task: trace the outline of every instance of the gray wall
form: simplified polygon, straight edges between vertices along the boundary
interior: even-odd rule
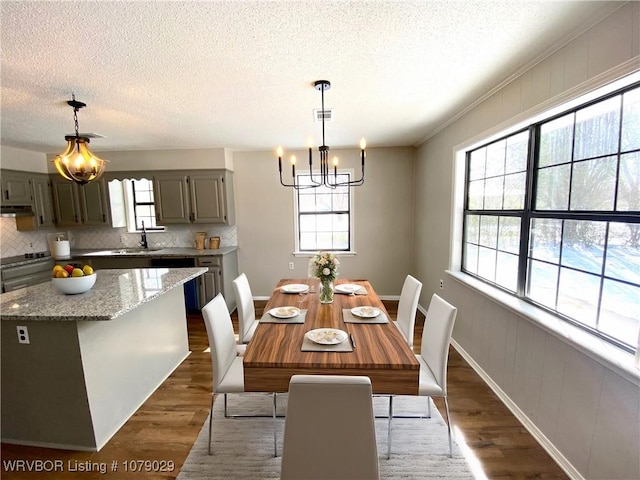
[[[365,185],[353,188],[355,221],[355,256],[340,257],[339,275],[343,278],[368,278],[380,295],[399,295],[405,277],[412,269],[414,182],[415,149],[411,148],[372,148],[367,151]],[[276,159],[273,152],[236,152],[233,157],[239,251],[239,269],[248,276],[254,296],[269,296],[278,279],[307,277],[308,257],[294,257],[294,190],[280,186]],[[359,150],[335,151],[341,160],[359,159]],[[298,158],[307,158],[305,152],[295,152]],[[294,271],[288,269],[288,262],[294,262]],[[360,176],[355,161],[355,176]]]
[[[640,382],[637,370],[620,368],[590,353],[576,343],[531,320],[516,307],[510,308],[446,274],[450,266],[454,271],[459,265],[448,263],[459,247],[452,237],[452,227],[458,226],[454,211],[454,153],[459,147],[551,107],[629,72],[640,69],[640,3],[630,2],[491,95],[427,141],[418,149],[416,203],[415,270],[418,277],[424,284],[420,305],[426,307],[431,294],[437,292],[459,307],[453,338],[460,349],[528,428],[533,431],[571,475],[577,478],[623,479],[640,478]],[[445,279],[445,290],[438,289],[439,279]]]

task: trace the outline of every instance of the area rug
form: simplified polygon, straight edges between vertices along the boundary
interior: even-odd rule
[[[221,395],[215,402],[213,426],[212,455],[207,455],[208,418],[205,423],[177,478],[183,480],[277,479],[280,475],[281,456],[273,457],[273,420],[269,418],[224,418],[223,413],[223,399]],[[392,426],[393,437],[391,458],[387,460],[387,419],[379,418],[375,419],[381,479],[442,479],[453,480],[474,478],[458,446],[454,443],[453,458],[448,457],[448,438],[446,424],[432,403],[432,417],[419,419],[394,419]],[[263,394],[228,395],[228,414],[271,414],[272,396]],[[427,411],[427,398],[403,397],[394,397],[394,414],[399,415],[421,415]],[[386,415],[388,408],[388,397],[375,397],[374,408],[376,415]],[[282,444],[285,418],[277,418],[278,454],[282,455]],[[278,395],[278,415],[285,414],[287,395]]]

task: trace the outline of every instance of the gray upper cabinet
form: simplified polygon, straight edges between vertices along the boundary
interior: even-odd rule
[[[30,172],[7,170],[2,170],[1,176],[2,202],[3,205],[32,205],[32,192],[30,180],[34,174]]]
[[[158,225],[171,224],[202,223],[210,224],[215,223],[231,225],[235,223],[232,172],[219,170],[201,170],[199,171],[188,171],[159,173],[154,176],[154,190],[157,221]]]
[[[57,175],[51,176],[55,224],[59,226],[110,226],[111,220],[108,193],[108,187],[103,178],[82,186],[64,179]]]
[[[32,196],[32,200],[31,204],[35,215],[28,217],[16,217],[16,226],[18,231],[28,231],[40,228],[50,227],[54,226],[53,207],[52,202],[49,176],[46,174],[41,174],[33,173],[30,180]]]

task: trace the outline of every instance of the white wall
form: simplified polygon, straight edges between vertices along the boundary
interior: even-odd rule
[[[48,168],[46,155],[43,153],[20,149],[2,145],[0,148],[0,168],[7,169],[19,170],[42,173],[48,173]]]
[[[501,128],[601,84],[605,77],[613,78],[640,68],[640,2],[630,2],[502,88],[427,141],[419,148],[416,169],[416,275],[424,284],[420,305],[427,306],[431,294],[437,292],[459,307],[453,338],[461,350],[527,425],[573,477],[599,479],[640,479],[640,374],[628,374],[588,354],[533,322],[447,275],[451,252],[452,201],[455,147],[489,132],[495,133]],[[439,290],[438,281],[445,278],[445,290]]]
[[[412,270],[413,194],[415,149],[411,148],[373,148],[367,150],[365,185],[352,188],[355,201],[355,256],[341,257],[340,278],[368,278],[380,295],[399,295],[405,276]],[[294,196],[293,189],[282,187],[279,182],[277,160],[272,152],[236,152],[233,159],[235,188],[237,231],[239,246],[239,269],[248,275],[254,296],[269,296],[279,278],[303,278],[307,277],[308,257],[294,257]],[[342,159],[359,159],[359,150],[334,151]],[[293,152],[300,158],[307,158],[305,152]],[[294,271],[288,269],[288,262],[294,262]],[[360,176],[356,165],[355,176]]]

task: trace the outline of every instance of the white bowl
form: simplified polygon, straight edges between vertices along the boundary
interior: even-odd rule
[[[97,275],[95,272],[93,274],[80,277],[52,278],[53,287],[66,294],[80,294],[89,291],[94,285],[96,281]]]

